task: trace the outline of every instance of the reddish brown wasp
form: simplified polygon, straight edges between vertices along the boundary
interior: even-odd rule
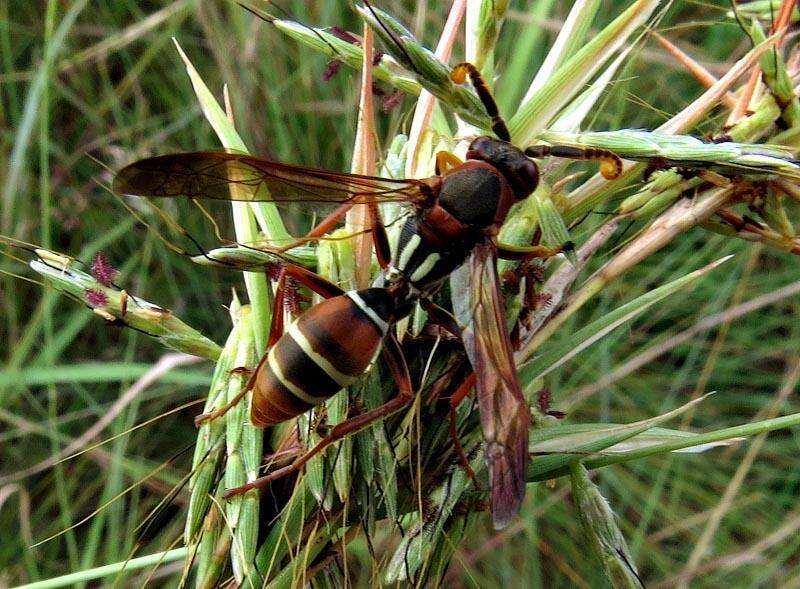
[[[538,183],[538,167],[527,154],[510,143],[510,136],[491,95],[473,65],[461,63],[452,74],[459,84],[468,74],[492,121],[492,128],[499,139],[483,136],[472,140],[464,163],[451,153],[438,153],[435,177],[396,180],[294,166],[236,153],[202,152],[165,155],[138,161],[119,171],[114,181],[115,192],[143,196],[337,204],[337,208],[297,242],[268,251],[279,254],[330,232],[354,204],[369,204],[373,244],[383,274],[372,288],[346,292],[312,272],[290,264],[283,266],[276,296],[276,309],[281,309],[284,281],[294,278],[327,299],[307,311],[284,331],[282,313],[275,312],[267,352],[239,397],[253,390],[251,420],[258,426],[274,425],[303,413],[362,376],[381,351],[398,385],[399,394],[384,405],[339,424],[320,443],[293,463],[247,485],[229,490],[229,496],[263,485],[300,467],[331,443],[401,409],[414,398],[407,364],[392,331],[393,323],[408,315],[417,301],[428,310],[430,318],[460,335],[476,376],[469,378],[455,397],[460,399],[476,386],[490,478],[494,526],[503,528],[518,511],[525,492],[529,411],[517,378],[496,266],[498,255],[515,259],[552,256],[559,251],[541,246],[513,247],[498,243],[496,236],[512,204],[531,195]],[[470,297],[467,325],[460,326],[430,299],[445,279],[468,260]],[[403,225],[396,251],[392,252],[376,205],[387,202],[407,203],[412,212]],[[622,166],[618,157],[611,152],[556,147],[531,149],[530,154],[602,160],[606,174],[614,176]],[[228,407],[199,419],[220,416]]]

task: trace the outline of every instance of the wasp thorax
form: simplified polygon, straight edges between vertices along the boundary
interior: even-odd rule
[[[531,194],[537,187],[539,177],[537,165],[518,148],[510,143],[482,135],[471,142],[466,158],[481,160],[491,164],[501,172],[512,189],[516,200],[522,200]]]

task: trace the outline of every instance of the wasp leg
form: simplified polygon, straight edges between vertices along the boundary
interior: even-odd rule
[[[470,479],[472,479],[476,486],[479,486],[474,472],[470,465],[458,436],[456,418],[456,410],[459,405],[475,386],[476,382],[476,375],[473,371],[468,378],[459,386],[450,398],[450,408],[449,412],[450,426],[450,435],[453,441],[455,451],[461,465]]]
[[[467,62],[463,62],[456,65],[451,72],[450,76],[452,81],[458,84],[462,84],[468,75],[476,93],[481,101],[489,116],[492,122],[491,126],[493,131],[500,140],[507,141],[511,140],[510,133],[504,120],[500,114],[497,104],[488,86],[479,71],[473,64]]]
[[[293,264],[285,264],[282,269],[282,274],[287,278],[293,278],[324,298],[331,298],[342,295],[345,291],[332,282],[313,272],[300,266]]]
[[[306,286],[311,290],[326,299],[342,295],[344,292],[340,287],[319,275],[304,268],[293,264],[288,264],[282,267],[278,280],[273,308],[272,321],[267,347],[271,348],[283,334],[284,318],[283,308],[285,299],[286,282],[289,277]]]
[[[291,264],[282,267],[278,280],[273,306],[272,321],[267,346],[269,350],[283,334],[284,328],[284,315],[283,311],[287,279],[291,278],[303,284],[324,298],[330,298],[341,295],[345,292],[336,285],[324,278],[304,268]],[[268,358],[268,354],[264,354],[256,368],[252,371],[246,384],[236,396],[223,406],[211,412],[198,415],[195,419],[195,424],[199,426],[206,422],[222,417],[240,402],[255,385],[255,379],[261,368]]]
[[[464,162],[452,152],[444,151],[439,151],[436,155],[435,171],[437,176],[442,174],[453,168],[460,166]]]
[[[329,435],[324,438],[315,446],[290,465],[280,468],[262,477],[256,479],[242,486],[229,489],[224,495],[226,499],[243,493],[249,490],[265,487],[275,480],[292,473],[297,472],[312,458],[333,443],[361,430],[375,422],[385,418],[406,407],[414,398],[413,390],[407,365],[399,345],[394,336],[388,335],[383,350],[383,356],[392,374],[398,385],[399,391],[397,396],[381,406],[349,419],[333,427]]]
[[[438,325],[456,338],[460,340],[462,336],[461,329],[456,320],[450,313],[438,305],[427,299],[420,299],[420,306],[428,313],[428,317],[430,321]]]
[[[335,228],[342,220],[355,203],[349,202],[341,205],[321,221],[304,236],[274,250],[276,254],[281,254],[312,241],[318,240]],[[381,268],[385,268],[389,266],[391,256],[389,242],[377,205],[373,200],[366,203],[370,222],[370,231],[373,237],[373,243],[377,259]]]
[[[612,180],[617,178],[622,174],[623,168],[623,164],[621,158],[615,153],[609,150],[597,148],[556,145],[538,145],[526,148],[524,152],[528,157],[535,158],[540,158],[550,156],[568,159],[583,160],[598,160],[600,163],[600,172],[603,177],[608,180]]]
[[[195,417],[195,424],[198,428],[205,423],[220,418],[226,414],[240,402],[253,387],[255,384],[255,378],[263,364],[267,361],[267,354],[265,354],[256,368],[250,375],[246,383],[242,388],[229,402],[215,410],[207,413],[200,414]]]
[[[304,236],[295,240],[290,243],[275,249],[275,253],[281,254],[312,241],[319,239],[331,231],[338,225],[355,203],[351,202],[346,202],[338,207],[316,225]]]

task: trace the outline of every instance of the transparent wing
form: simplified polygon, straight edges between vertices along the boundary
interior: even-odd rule
[[[193,152],[158,156],[137,161],[120,170],[114,178],[113,188],[116,193],[150,197],[179,197],[223,200],[328,203],[363,202],[415,202],[423,197],[427,185],[421,180],[398,180],[351,174],[279,163],[239,153],[221,152]]]
[[[496,250],[492,243],[487,240],[474,249],[468,262],[453,274],[453,302],[456,315],[462,327],[462,336],[467,355],[477,376],[476,387],[481,423],[486,444],[486,457],[491,481],[491,506],[494,526],[498,529],[506,526],[517,513],[525,494],[525,472],[528,454],[528,431],[530,416],[517,376],[496,265]]]

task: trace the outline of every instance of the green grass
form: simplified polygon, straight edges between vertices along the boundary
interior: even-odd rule
[[[0,226],[3,232],[86,260],[102,250],[122,272],[118,281],[129,291],[167,308],[219,344],[228,336],[231,286],[245,293],[239,275],[197,265],[173,252],[142,226],[102,187],[111,177],[93,158],[115,169],[137,157],[179,150],[214,148],[220,144],[202,115],[171,38],[176,37],[219,100],[223,82],[229,85],[238,129],[251,152],[290,162],[348,171],[356,123],[358,75],[345,67],[330,82],[322,82],[325,58],[292,41],[232,3],[88,3],[0,2]],[[166,550],[182,534],[187,492],[179,493],[176,514],[138,548],[136,528],[191,466],[191,451],[179,454],[195,440],[194,405],[48,470],[24,477],[16,475],[76,441],[166,350],[139,332],[111,328],[84,308],[50,290],[3,275],[0,279],[0,336],[5,343],[0,374],[0,514],[0,585],[37,581],[121,561]],[[585,306],[552,343],[653,288],[731,253],[736,257],[692,288],[666,300],[545,377],[557,408],[568,409],[570,422],[604,421],[626,423],[662,414],[705,392],[718,392],[691,410],[691,429],[702,432],[764,419],[781,387],[797,390],[800,331],[797,294],[704,330],[674,344],[670,340],[712,316],[798,280],[797,257],[695,229],[638,265]],[[673,587],[695,551],[702,551],[691,587],[795,586],[800,581],[797,429],[770,434],[751,461],[744,461],[753,441],[700,454],[658,456],[599,470],[594,478],[611,504],[647,587]],[[495,533],[482,517],[457,548],[447,579],[462,586],[595,587],[599,579],[574,510],[566,478],[552,486],[530,485],[522,517],[503,532]],[[619,75],[591,123],[593,129],[655,128],[703,90],[651,40]],[[503,112],[513,111],[567,11],[557,2],[513,3],[497,47],[498,97]],[[719,75],[750,47],[747,38],[724,14],[729,4],[676,2],[658,28]],[[159,378],[124,408],[96,440],[121,434],[131,427],[205,395],[213,366],[203,361]],[[291,2],[283,6],[295,21],[360,31],[360,20],[340,2]],[[415,30],[428,46],[435,45],[445,14],[441,4],[384,2],[382,6]],[[368,586],[378,573],[363,537],[348,545],[347,571],[356,586]],[[378,119],[378,140],[386,147],[398,130],[407,130],[413,101],[407,97],[401,107]],[[214,245],[209,225],[195,209],[169,203],[189,231]],[[664,352],[595,391],[593,384],[661,345]],[[104,579],[107,586],[139,586],[153,566]],[[156,571],[153,586],[175,586],[181,571],[173,563]],[[172,456],[175,460],[118,501],[110,501]],[[786,415],[800,411],[796,395],[788,394],[773,411]],[[604,1],[598,27],[630,3]],[[108,502],[108,506],[84,523],[33,549],[29,545],[71,527]],[[378,554],[390,554],[396,540],[382,534],[373,540]],[[2,268],[19,272],[21,265],[1,260]],[[715,130],[708,121],[696,133]]]

